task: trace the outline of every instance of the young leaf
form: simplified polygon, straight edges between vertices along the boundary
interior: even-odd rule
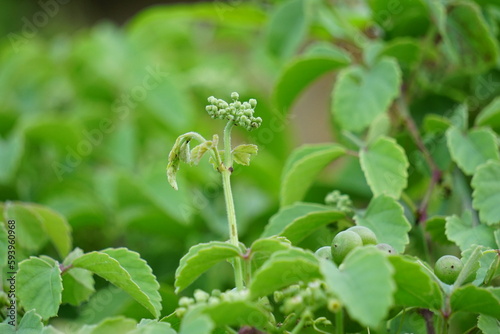
[[[497,97],[485,107],[481,111],[477,116],[475,120],[475,124],[479,126],[489,126],[497,131],[500,129],[500,97]]]
[[[397,288],[394,296],[396,305],[408,307],[418,307],[439,310],[442,304],[443,297],[438,283],[430,276],[428,271],[421,265],[409,257],[397,256],[390,256],[389,259],[395,271],[394,278]]]
[[[495,134],[490,129],[473,129],[467,133],[463,133],[456,127],[451,127],[446,134],[448,147],[453,159],[466,175],[472,175],[477,167],[481,165],[490,159],[499,160],[498,147]]]
[[[306,283],[314,279],[321,277],[319,270],[319,265],[318,260],[313,253],[299,248],[291,248],[286,250],[275,252],[271,256],[255,273],[249,287],[251,299],[253,299],[271,294],[275,291],[295,283],[302,282]]]
[[[401,67],[406,68],[413,68],[417,64],[421,57],[422,52],[420,47],[418,43],[415,39],[409,38],[398,38],[390,41],[383,47],[379,54],[379,57],[393,57],[397,59]]]
[[[493,293],[494,289],[477,287],[473,285],[467,285],[455,290],[450,297],[450,303],[453,312],[463,311],[466,312],[477,313],[497,318],[500,318],[500,299]]]
[[[479,268],[476,273],[474,281],[471,283],[477,286],[483,285],[483,284],[487,278],[489,272],[495,261],[499,256],[495,253],[482,253],[490,248],[481,246],[479,248],[482,254],[479,259]],[[469,257],[473,255],[475,251],[475,247],[472,247],[462,252],[461,260],[464,264],[468,262]]]
[[[234,161],[239,164],[247,166],[250,164],[250,160],[252,156],[257,154],[258,150],[258,146],[251,144],[243,144],[236,147],[232,150],[232,156]]]
[[[453,285],[454,288],[460,287],[462,285],[471,281],[475,278],[477,272],[480,267],[480,260],[482,256],[481,246],[476,246],[467,258],[462,269],[459,274]]]
[[[379,115],[387,111],[393,99],[398,96],[401,77],[401,73],[397,62],[391,58],[385,58],[374,64],[370,69],[365,69],[359,66],[354,66],[341,70],[338,75],[333,94],[332,113],[339,124],[343,129],[351,131],[359,131],[363,130]]]
[[[274,253],[281,250],[285,250],[291,248],[291,243],[286,238],[282,237],[271,237],[269,238],[265,238],[257,239],[251,246],[250,250],[250,254],[252,266],[252,272],[258,268]]]
[[[275,86],[274,97],[279,111],[285,113],[289,111],[293,103],[298,97],[301,92],[316,79],[327,72],[346,66],[350,63],[350,56],[344,52],[330,45],[323,47],[320,53],[316,47],[314,52],[309,52],[305,55],[299,57],[290,63],[284,68],[279,77]]]
[[[17,276],[18,297],[25,310],[34,310],[45,320],[57,315],[62,299],[62,285],[61,272],[57,263],[53,260],[32,257],[19,263],[19,270]]]
[[[451,245],[453,244],[446,235],[446,217],[440,216],[435,216],[425,221],[425,229],[427,233],[431,236],[432,240],[440,244],[445,245]]]
[[[305,3],[301,0],[291,0],[281,4],[271,16],[267,33],[267,39],[266,43],[268,51],[275,57],[279,59],[288,58],[296,51],[306,34],[308,25],[305,8]]]
[[[43,324],[42,319],[33,309],[25,313],[16,329],[16,327],[9,324],[5,323],[0,324],[0,332],[3,334],[35,334],[39,333],[44,334],[64,334],[51,326],[44,327]]]
[[[187,314],[182,322],[180,329],[179,334],[190,334],[194,333],[201,334],[208,334],[212,333],[213,329],[215,328],[215,324],[213,322],[208,316],[203,314],[199,314],[197,311],[195,316],[189,316],[189,313]]]
[[[204,155],[207,152],[213,147],[213,143],[212,141],[208,141],[198,145],[193,148],[190,154],[191,159],[190,162],[191,165],[198,165],[201,159]]]
[[[481,224],[473,227],[472,217],[470,211],[466,211],[461,218],[455,215],[446,217],[446,234],[447,238],[456,243],[463,252],[474,245],[482,245],[493,248],[496,246],[493,234],[494,228]]]
[[[412,227],[405,217],[403,207],[394,199],[385,195],[381,195],[372,199],[365,213],[361,216],[355,216],[355,219],[358,225],[364,226],[370,228],[375,234],[380,243],[386,243],[391,245],[399,252],[403,252],[405,248],[405,245],[409,243],[408,233]]]
[[[345,148],[336,144],[319,144],[315,145],[306,145],[299,148],[292,153],[285,164],[283,171],[282,178],[280,204],[283,207],[291,204],[302,199],[309,187],[316,177],[319,172],[335,159],[345,154]]]
[[[176,271],[175,280],[176,293],[182,291],[198,278],[202,274],[217,263],[239,256],[240,252],[239,248],[226,242],[212,241],[213,242],[199,244],[191,247],[187,254],[183,256]]]
[[[79,268],[72,268],[62,275],[63,283],[63,287],[62,302],[77,306],[83,302],[88,300],[91,295],[95,292],[93,274],[87,270]],[[76,248],[69,254],[63,262],[63,266],[71,266],[73,260],[83,255],[83,251],[79,248]]]
[[[360,151],[360,163],[368,183],[374,195],[377,196],[384,194],[398,199],[407,185],[408,171],[409,163],[403,148],[397,144],[394,139],[386,137],[381,137],[368,147]]]
[[[484,334],[496,334],[500,332],[500,320],[497,319],[493,317],[484,315],[480,315],[478,318],[478,327],[483,333]]]
[[[346,256],[342,264],[343,268],[340,271],[331,261],[323,260],[320,263],[320,268],[325,280],[326,285],[340,300],[347,310],[351,318],[357,321],[364,326],[371,326],[375,327],[385,318],[393,304],[393,294],[396,289],[396,285],[392,279],[393,269],[387,257],[373,246],[367,246],[356,248]]]
[[[284,236],[294,244],[297,244],[320,227],[338,220],[345,217],[344,213],[333,209],[329,206],[306,203],[296,203],[292,205],[281,209],[278,213],[271,217],[269,223],[266,227],[261,237],[268,237],[274,235]]]
[[[87,253],[77,258],[73,262],[73,267],[85,269],[90,271],[102,277],[123,290],[142,305],[156,317],[159,317],[161,308],[161,298],[158,291],[159,286],[151,269],[144,260],[141,259],[138,253],[129,250],[125,248],[118,248],[116,249],[106,249],[100,252],[93,252]]]
[[[479,211],[480,220],[489,225],[492,225],[500,222],[500,196],[500,161],[490,161],[477,168],[471,183],[473,190],[473,207]]]

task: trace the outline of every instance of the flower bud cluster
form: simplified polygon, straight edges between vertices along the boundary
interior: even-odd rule
[[[293,285],[284,290],[275,292],[274,296],[275,302],[282,302],[282,305],[280,309],[284,314],[288,314],[293,313],[300,314],[307,309],[311,311],[314,309],[319,308],[325,305],[327,301],[326,293],[319,281],[313,281],[305,286]]]
[[[334,190],[327,195],[325,199],[325,203],[330,206],[332,206],[337,210],[338,210],[347,214],[351,214],[355,211],[353,209],[353,205],[352,201],[348,195],[343,194],[337,190]]]
[[[231,95],[233,102],[228,104],[227,102],[221,99],[218,99],[212,96],[208,98],[209,105],[206,106],[206,110],[213,119],[225,119],[234,123],[234,125],[240,126],[249,131],[256,129],[261,126],[262,120],[260,117],[253,117],[254,109],[258,103],[255,99],[251,99],[247,102],[239,102],[239,93],[233,92]]]

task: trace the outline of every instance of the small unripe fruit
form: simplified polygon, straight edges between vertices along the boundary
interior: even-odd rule
[[[352,226],[346,231],[351,231],[357,233],[361,238],[364,246],[365,245],[371,244],[375,245],[378,243],[377,238],[374,232],[370,229],[366,227],[362,226]]]
[[[350,231],[342,231],[335,236],[332,242],[331,251],[332,257],[334,262],[339,266],[348,253],[355,248],[363,245],[362,239],[357,233]]]
[[[332,258],[331,247],[329,246],[326,246],[322,247],[317,250],[316,249],[315,255],[321,258],[323,258],[327,260],[331,260]]]
[[[443,282],[447,284],[453,284],[457,278],[463,267],[461,260],[454,256],[449,255],[445,255],[438,259],[434,267],[434,272],[439,279]]]
[[[377,244],[376,247],[378,249],[389,255],[393,255],[397,254],[396,250],[390,245],[385,243],[379,243],[381,244]]]

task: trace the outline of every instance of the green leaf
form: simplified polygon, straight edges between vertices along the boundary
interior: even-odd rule
[[[489,126],[494,129],[498,132],[500,129],[500,97],[497,97],[485,107],[481,111],[477,116],[474,123],[478,126]]]
[[[125,248],[119,248],[115,249],[107,249],[100,252],[93,252],[87,253],[75,259],[73,262],[74,267],[88,270],[102,277],[123,290],[142,305],[156,317],[159,317],[161,308],[161,298],[158,291],[159,285],[151,269],[144,260],[141,259],[138,253],[129,250]]]
[[[484,315],[480,315],[478,319],[478,327],[483,333],[484,334],[496,334],[500,332],[500,322],[499,320],[489,316]]]
[[[142,319],[138,325],[136,329],[127,334],[176,334],[175,330],[171,328],[170,324],[165,322],[159,322],[155,320],[147,319]]]
[[[239,248],[226,242],[212,241],[213,242],[199,244],[191,247],[187,254],[181,259],[175,275],[175,281],[176,293],[177,293],[183,290],[196,280],[200,275],[219,262],[233,258],[238,257],[240,252]]]
[[[492,293],[493,289],[477,287],[473,285],[468,285],[457,289],[453,292],[450,298],[450,302],[453,313],[454,312],[462,311],[481,314],[497,318],[500,318],[500,299]]]
[[[33,309],[25,313],[17,327],[17,332],[15,327],[6,323],[0,324],[0,332],[4,334],[40,334],[64,334],[51,326],[44,327],[43,324],[42,319]]]
[[[473,197],[473,207],[478,210],[481,221],[489,225],[492,225],[500,222],[500,201],[500,162],[496,161],[490,161],[476,169],[477,170],[472,179],[471,185],[474,190],[472,195]]]
[[[426,133],[444,133],[451,125],[451,124],[450,120],[442,116],[435,114],[427,114],[424,118],[422,127]]]
[[[446,235],[446,217],[440,216],[435,216],[425,221],[425,229],[427,233],[431,236],[432,240],[440,244],[445,245],[449,245],[454,244],[450,241],[449,241]]]
[[[306,283],[314,279],[320,278],[318,258],[312,253],[299,248],[291,248],[286,250],[276,252],[272,254],[268,261],[255,272],[249,287],[251,299],[253,299],[271,294],[275,291],[295,283],[302,282]]]
[[[232,150],[232,156],[234,161],[239,164],[247,166],[250,164],[250,160],[252,156],[257,154],[258,150],[258,146],[251,144],[243,144],[236,147]]]
[[[16,231],[19,235],[16,241],[26,249],[35,251],[41,248],[45,243],[48,238],[55,247],[61,257],[65,257],[72,248],[71,227],[65,218],[58,213],[46,207],[40,205],[28,203],[8,202],[4,213],[6,220],[11,219],[16,220]]]
[[[386,137],[381,137],[367,147],[368,148],[360,150],[360,164],[370,187],[375,197],[384,194],[393,197],[397,199],[401,196],[401,192],[406,188],[407,184],[408,172],[409,163],[403,148],[397,144],[394,139]]]
[[[493,236],[494,228],[481,224],[475,226],[473,225],[472,216],[470,211],[466,211],[461,218],[455,215],[446,218],[446,235],[448,239],[458,245],[461,250],[465,250],[475,245],[482,245],[494,248],[496,244]]]
[[[14,134],[10,138],[6,140],[0,139],[0,161],[2,161],[2,168],[0,168],[0,184],[5,184],[11,181],[14,176],[16,171],[23,156],[24,152],[24,138],[19,134]]]
[[[409,38],[399,38],[390,41],[383,47],[379,54],[379,57],[393,57],[397,59],[401,67],[408,68],[413,68],[417,64],[421,57],[422,52],[420,47],[416,40]]]
[[[442,304],[443,298],[439,285],[429,274],[428,270],[418,263],[413,259],[409,257],[397,256],[390,256],[389,260],[394,268],[395,272],[393,277],[397,287],[394,297],[396,305],[408,307],[418,307],[439,310]]]
[[[316,177],[319,172],[335,159],[345,154],[345,148],[336,144],[318,144],[316,145],[305,145],[295,150],[289,157],[284,167],[282,177],[280,203],[282,207],[292,204],[297,201],[301,200]]]
[[[232,326],[242,326],[247,325],[261,329],[264,329],[269,320],[269,312],[257,305],[257,304],[247,300],[226,300],[213,304],[207,304],[200,307],[200,312],[209,316],[214,323],[218,326],[223,326],[227,325]]]
[[[443,33],[444,41],[450,51],[450,60],[462,70],[473,73],[483,70],[496,63],[498,56],[498,46],[493,35],[491,34],[478,6],[469,2],[460,2],[449,4],[446,9],[447,13],[446,27]]]
[[[78,334],[98,334],[121,333],[128,333],[136,328],[136,324],[135,320],[126,318],[121,316],[116,317],[108,318],[95,325],[83,325],[81,329],[75,333]]]
[[[320,263],[320,268],[325,280],[327,286],[340,300],[347,310],[351,318],[357,321],[364,326],[369,326],[376,327],[387,315],[394,302],[393,297],[396,287],[392,277],[393,269],[389,261],[387,256],[372,246],[356,248],[346,256],[343,262],[341,271],[330,261],[322,259]]]
[[[45,320],[57,315],[62,299],[62,285],[61,272],[57,263],[54,261],[33,257],[19,263],[19,270],[17,276],[18,297],[25,310],[34,310]]]
[[[266,41],[267,50],[268,50],[270,54],[279,59],[288,58],[295,52],[306,35],[308,23],[305,11],[305,3],[301,0],[291,0],[283,3],[276,8],[275,12],[271,15],[267,32]]]
[[[482,255],[479,258],[479,268],[475,274],[475,280],[471,283],[477,286],[483,285],[489,271],[494,264],[494,261],[498,258],[497,254],[492,252],[488,253],[484,253],[484,251],[491,249],[487,247],[480,246],[479,249]],[[461,262],[467,263],[468,259],[473,255],[475,251],[475,247],[472,247],[462,252]]]
[[[276,214],[272,216],[261,237],[267,237],[276,235],[284,236],[294,244],[297,244],[319,228],[333,222],[345,217],[344,213],[333,209],[329,206],[299,202],[290,206],[283,208]]]
[[[465,260],[466,260],[463,267],[453,285],[454,288],[459,287],[465,283],[470,283],[468,282],[473,281],[480,266],[480,260],[482,256],[481,246],[476,246],[468,256]]]
[[[390,334],[412,333],[413,334],[428,334],[426,320],[419,311],[419,309],[413,309],[409,310],[403,310],[403,312],[396,317],[390,321]]]
[[[385,195],[381,195],[372,199],[366,211],[362,216],[356,215],[354,219],[355,219],[358,225],[364,226],[370,228],[375,234],[379,243],[386,243],[391,245],[399,252],[403,252],[405,248],[405,245],[409,243],[408,233],[412,227],[405,217],[403,207],[394,199]]]
[[[453,159],[466,175],[472,175],[477,167],[481,165],[490,159],[499,160],[498,147],[495,134],[490,129],[475,129],[471,130],[467,133],[463,133],[456,127],[451,127],[446,134],[448,147]]]
[[[332,113],[336,120],[343,129],[351,131],[360,131],[365,129],[379,115],[387,111],[393,100],[398,96],[401,79],[401,74],[397,62],[391,58],[384,58],[375,64],[370,68],[366,69],[359,66],[354,66],[341,70],[338,75],[333,94]]]
[[[272,237],[268,238],[263,238],[257,240],[251,245],[250,250],[250,254],[252,267],[252,271],[254,271],[258,268],[274,253],[278,251],[289,249],[291,245],[290,241],[283,237]]]
[[[330,71],[347,66],[351,61],[349,55],[341,50],[329,45],[327,47],[323,47],[320,53],[316,47],[315,52],[310,52],[295,59],[283,69],[275,85],[274,96],[278,110],[284,114],[289,111],[293,103],[298,97],[302,91],[316,79],[322,75]]]
[[[180,329],[179,334],[191,334],[195,333],[200,334],[210,334],[215,327],[215,325],[211,319],[206,315],[196,312],[196,316],[189,316],[189,312],[186,316],[184,320],[181,325]]]
[[[198,165],[201,159],[204,155],[207,152],[214,147],[217,147],[218,137],[217,135],[214,135],[213,141],[207,141],[200,144],[196,146],[191,150],[190,155],[190,164],[193,165]]]
[[[77,306],[83,302],[88,300],[95,291],[94,284],[93,273],[87,270],[79,268],[73,268],[69,270],[62,276],[64,289],[62,295],[62,302]],[[83,255],[83,251],[76,247],[66,258],[63,263],[64,266],[68,266],[72,265],[73,260]]]

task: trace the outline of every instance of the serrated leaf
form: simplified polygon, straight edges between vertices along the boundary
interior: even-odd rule
[[[369,246],[356,248],[347,255],[343,262],[341,271],[330,261],[322,259],[320,263],[320,268],[325,280],[327,287],[336,295],[347,310],[351,318],[357,321],[364,326],[370,326],[375,327],[385,318],[393,304],[393,293],[397,289],[392,277],[393,269],[386,255],[385,255],[374,247]]]
[[[275,291],[295,283],[302,282],[306,283],[314,279],[321,277],[319,270],[319,265],[318,260],[313,253],[299,248],[292,248],[285,250],[273,253],[269,259],[255,272],[249,287],[251,299],[253,299],[271,294]]]
[[[494,228],[481,224],[473,226],[472,217],[470,211],[466,211],[461,218],[455,215],[446,218],[446,235],[448,239],[458,245],[461,250],[465,250],[475,245],[482,245],[494,248],[495,246],[495,242],[493,234]]]
[[[55,261],[49,261],[34,257],[30,258],[19,263],[19,270],[17,274],[17,280],[16,284],[18,288],[18,296],[23,307],[27,310],[34,310],[45,320],[57,315],[62,299],[62,285],[61,272],[58,265]]]
[[[462,133],[457,127],[452,127],[446,132],[448,148],[453,159],[466,175],[472,175],[478,166],[479,166],[491,159],[499,160],[498,147],[495,134],[490,129],[475,129],[471,130],[467,133]]]
[[[239,164],[247,166],[250,164],[250,160],[252,156],[257,154],[258,150],[258,146],[251,144],[243,144],[236,147],[232,150],[232,156],[234,161]]]
[[[397,144],[394,139],[386,137],[381,137],[367,147],[368,148],[360,150],[360,164],[370,187],[375,197],[384,194],[393,197],[397,199],[401,196],[401,192],[406,188],[407,184],[408,172],[409,163],[403,148]]]
[[[500,319],[500,299],[492,293],[493,289],[477,287],[473,285],[467,285],[457,289],[451,294],[450,301],[452,311],[455,312],[461,311],[482,314]]]
[[[472,195],[473,197],[473,207],[478,210],[481,221],[489,225],[492,225],[500,222],[500,162],[496,161],[490,161],[477,168],[477,169],[472,179],[471,185],[474,190]]]
[[[483,333],[484,334],[496,334],[500,332],[500,320],[496,319],[493,317],[484,315],[480,315],[478,318],[478,327]]]
[[[250,250],[250,254],[252,267],[252,271],[253,271],[260,267],[273,253],[281,250],[285,250],[291,247],[290,241],[283,237],[272,237],[268,238],[262,238],[257,240],[251,245]]]
[[[342,212],[335,210],[328,206],[308,203],[297,203],[282,209],[276,214],[272,216],[261,237],[267,237],[275,235],[284,236],[294,244],[298,243],[322,226],[336,221],[346,216]]]
[[[170,324],[166,322],[159,322],[155,320],[149,319],[142,319],[138,325],[136,329],[127,334],[176,334],[175,330],[171,328]]]
[[[297,149],[290,155],[285,164],[282,174],[280,196],[280,204],[282,207],[292,204],[297,201],[301,200],[319,172],[334,160],[345,154],[345,148],[336,144],[318,144],[316,145],[305,145]]]
[[[219,262],[233,258],[238,257],[240,252],[239,248],[226,242],[212,241],[213,242],[199,244],[191,247],[187,254],[183,256],[176,271],[175,280],[176,294],[187,287],[193,282],[202,274],[210,268]]]
[[[468,282],[473,281],[480,266],[480,260],[482,256],[481,246],[475,246],[471,253],[465,260],[466,260],[463,267],[453,285],[453,289],[459,287],[465,283],[470,283]]]
[[[83,302],[88,300],[91,295],[95,292],[94,284],[93,273],[87,270],[79,268],[72,268],[62,275],[63,285],[62,302],[77,306]],[[76,247],[66,258],[63,262],[63,266],[69,266],[72,264],[73,260],[83,255],[83,251]]]
[[[412,227],[405,217],[403,207],[394,199],[385,195],[381,195],[372,199],[365,213],[361,216],[356,215],[354,218],[358,225],[364,226],[369,228],[376,234],[379,243],[386,243],[391,245],[399,252],[403,252],[405,248],[405,245],[409,243],[408,233]]]
[[[379,115],[387,111],[391,103],[398,96],[401,78],[401,74],[397,62],[391,58],[385,58],[374,64],[372,68],[366,69],[359,66],[354,66],[341,70],[338,75],[333,94],[332,112],[335,119],[343,129],[351,131],[362,131]]]
[[[474,281],[472,283],[477,286],[483,285],[488,272],[496,259],[498,257],[496,253],[483,253],[490,248],[481,246],[479,248],[482,254],[479,259],[479,268],[477,269]],[[472,248],[466,250],[462,252],[461,260],[466,263],[470,256],[474,254],[475,248],[471,247]]]
[[[156,317],[159,317],[161,308],[161,298],[158,291],[159,286],[151,269],[144,260],[141,259],[138,253],[129,250],[125,248],[118,248],[116,249],[107,249],[100,252],[93,252],[87,253],[77,258],[73,262],[73,267],[85,269],[90,271],[107,280],[124,291],[142,305]]]
[[[75,334],[98,334],[121,333],[127,333],[135,329],[136,325],[135,320],[123,317],[124,316],[118,316],[116,317],[108,318],[95,325],[85,325],[80,328]]]
[[[419,309],[412,309],[410,310],[405,310],[400,314],[396,317],[390,321],[390,334],[400,334],[404,333],[419,334],[428,334],[426,320],[419,311]]]
[[[475,124],[479,126],[489,126],[494,129],[498,131],[500,128],[500,97],[497,97],[485,107],[481,111],[477,116],[475,120]]]
[[[408,257],[396,256],[390,256],[389,260],[394,268],[395,272],[393,277],[397,287],[394,297],[396,305],[408,307],[418,307],[439,310],[442,305],[443,297],[439,286],[435,280],[430,276],[427,270],[414,260]]]
[[[479,7],[475,4],[467,2],[459,2],[448,5],[446,9],[447,15],[445,31],[443,33],[443,37],[445,44],[450,51],[450,60],[461,69],[472,73],[483,70],[496,63],[498,56],[498,46],[493,35],[490,32]]]
[[[274,56],[279,59],[288,58],[296,51],[306,34],[308,25],[305,10],[305,3],[301,0],[291,0],[283,3],[276,7],[276,9],[270,18],[267,32],[266,45],[268,51]]]
[[[194,333],[201,334],[210,334],[215,327],[215,325],[211,319],[206,315],[197,313],[196,316],[189,317],[189,312],[186,316],[184,320],[181,325],[180,329],[179,334],[190,334]]]
[[[295,59],[284,68],[279,77],[275,85],[274,96],[279,111],[285,113],[289,111],[293,103],[298,97],[302,91],[316,79],[328,72],[346,66],[351,62],[348,54],[330,45],[328,47],[322,48],[322,52],[310,52]]]
[[[191,157],[190,164],[193,165],[198,165],[201,159],[204,155],[207,152],[211,149],[213,144],[211,141],[207,141],[198,145],[193,148],[190,154],[190,159]]]

